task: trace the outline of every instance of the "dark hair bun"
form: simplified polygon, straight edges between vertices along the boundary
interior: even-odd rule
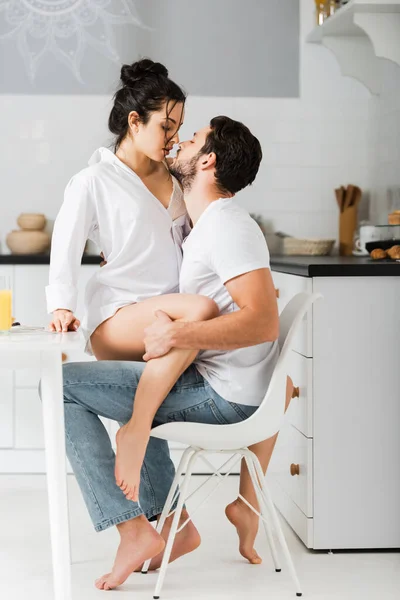
[[[129,87],[133,85],[137,82],[144,79],[144,78],[158,76],[168,77],[168,71],[166,67],[159,62],[155,62],[150,59],[142,59],[130,65],[123,65],[121,69],[121,80],[124,85]]]

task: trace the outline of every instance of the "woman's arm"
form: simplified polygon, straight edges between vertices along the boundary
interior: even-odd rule
[[[46,288],[47,309],[49,313],[62,309],[74,312],[77,304],[77,281],[84,247],[91,229],[95,221],[95,213],[91,188],[91,180],[78,175],[70,181],[65,191],[64,201],[56,220],[53,232],[51,250],[49,284]]]

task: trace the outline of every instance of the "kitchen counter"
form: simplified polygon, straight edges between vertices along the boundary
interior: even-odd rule
[[[35,254],[29,255],[7,254],[0,254],[0,264],[7,265],[46,265],[50,264],[50,254]],[[96,265],[100,263],[101,259],[100,255],[88,255],[84,254],[82,258],[82,264]]]
[[[374,261],[368,257],[314,256],[271,256],[270,260],[271,268],[274,271],[306,277],[346,277],[369,276],[400,276],[400,261],[392,261],[388,260]]]
[[[400,276],[400,262],[386,260],[380,261],[374,261],[367,257],[313,256],[271,256],[270,262],[272,271],[309,277],[378,276]],[[25,255],[7,254],[0,254],[0,265],[48,265],[50,261],[50,254]],[[101,259],[99,255],[83,255],[81,264],[96,265],[100,263]]]

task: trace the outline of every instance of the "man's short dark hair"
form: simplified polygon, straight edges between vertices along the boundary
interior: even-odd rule
[[[211,130],[208,135],[199,155],[215,152],[216,158],[215,176],[217,185],[221,193],[234,194],[252,183],[256,177],[262,158],[262,151],[259,141],[244,124],[224,116],[219,116],[212,119],[210,123]]]

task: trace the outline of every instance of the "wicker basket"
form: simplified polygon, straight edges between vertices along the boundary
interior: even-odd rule
[[[312,239],[301,239],[290,237],[285,237],[283,241],[283,251],[285,255],[304,255],[325,256],[330,254],[336,241],[334,240]]]

